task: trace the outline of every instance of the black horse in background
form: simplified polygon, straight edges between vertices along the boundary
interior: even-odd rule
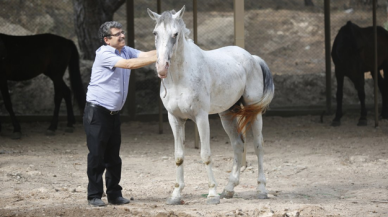
[[[339,126],[342,115],[342,107],[343,91],[344,77],[347,76],[354,84],[355,88],[357,91],[361,106],[361,113],[358,126],[367,126],[367,111],[365,105],[365,95],[364,86],[365,80],[364,73],[370,71],[374,78],[374,40],[373,27],[361,28],[348,20],[347,24],[340,29],[334,41],[331,55],[335,66],[335,72],[337,83],[337,91],[336,95],[337,99],[337,108],[335,117],[332,123],[332,126]],[[381,118],[388,118],[388,33],[383,27],[377,27],[378,59],[378,86],[382,96],[382,105]],[[384,70],[384,79],[380,73],[380,70]]]
[[[62,98],[65,100],[67,111],[67,130],[71,131],[75,122],[71,97],[71,92],[68,86],[64,83],[63,77],[67,67],[69,67],[69,71],[71,87],[82,114],[85,105],[86,97],[81,78],[79,66],[79,55],[76,46],[72,41],[56,35],[50,34],[45,34],[29,36],[13,36],[0,34],[0,87],[5,106],[10,115],[14,129],[12,137],[16,139],[21,137],[21,128],[19,123],[16,118],[13,110],[8,88],[7,80],[19,81],[31,79],[43,73],[53,81],[55,94],[54,95],[55,108],[53,118],[46,134],[53,134],[57,128],[59,111]],[[0,124],[0,132],[1,130],[1,122]]]

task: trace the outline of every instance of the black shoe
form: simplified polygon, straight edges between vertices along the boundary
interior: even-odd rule
[[[127,199],[122,197],[116,197],[118,198],[110,199],[108,197],[108,202],[109,204],[118,205],[127,204],[131,202]]]
[[[88,204],[96,207],[106,206],[106,204],[99,198],[94,198],[90,200],[88,200]]]

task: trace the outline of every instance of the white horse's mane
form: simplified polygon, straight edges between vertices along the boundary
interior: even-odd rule
[[[163,12],[157,21],[157,26],[162,24],[162,23],[166,24],[167,23],[171,23],[172,19],[173,19],[172,16],[177,13],[176,12],[175,10],[170,10],[172,11],[167,11]],[[192,40],[189,36],[191,32],[189,29],[187,29],[185,24],[183,20],[184,19],[179,18],[176,20],[179,26],[180,26],[186,40],[192,41]]]

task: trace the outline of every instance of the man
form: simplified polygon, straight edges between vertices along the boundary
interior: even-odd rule
[[[106,191],[108,203],[118,205],[129,203],[129,200],[123,197],[121,192],[122,188],[119,184],[121,177],[121,172],[122,162],[119,154],[121,142],[120,117],[119,113],[123,106],[127,97],[129,80],[131,69],[139,68],[156,62],[156,50],[144,52],[125,46],[125,34],[120,23],[113,21],[102,24],[99,30],[99,36],[104,45],[97,49],[95,61],[92,68],[91,80],[88,86],[87,97],[87,102],[83,118],[84,127],[87,138],[87,145],[89,150],[87,168],[87,174],[89,179],[87,197],[89,204],[93,206],[103,206],[107,205],[101,199],[103,192],[103,181],[102,176],[105,170]]]

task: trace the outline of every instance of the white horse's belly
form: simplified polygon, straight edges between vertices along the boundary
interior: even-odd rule
[[[225,111],[235,104],[240,98],[242,94],[236,94],[234,93],[222,98],[213,99],[205,100],[201,100],[196,97],[169,97],[169,99],[162,100],[165,107],[168,112],[177,116],[181,118],[189,118],[189,119],[193,118],[197,115],[199,110],[205,111],[210,114],[214,114],[219,113]],[[210,106],[204,106],[206,107],[200,106],[207,103],[200,103],[200,101],[206,101],[211,102]]]
[[[227,55],[223,56],[223,61],[216,61],[209,64],[209,72],[211,72],[210,97],[210,102],[211,104],[209,113],[213,114],[222,112],[228,109],[236,103],[241,97],[243,95],[246,83],[246,72],[242,63],[239,62]],[[219,55],[218,58],[219,58],[223,55]]]
[[[214,92],[212,92],[211,97],[211,102],[209,114],[214,114],[223,112],[232,107],[241,97],[243,92],[243,88],[238,88],[234,89],[232,86],[230,90],[234,90],[232,91],[227,91],[224,89],[222,94]]]

